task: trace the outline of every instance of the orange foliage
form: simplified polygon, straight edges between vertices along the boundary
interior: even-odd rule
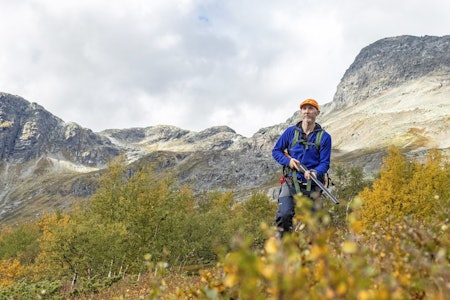
[[[60,227],[64,225],[69,223],[70,219],[69,215],[54,213],[53,214],[42,217],[38,223],[39,228],[42,232],[42,237],[38,240],[40,247],[40,252],[37,258],[35,263],[29,268],[30,276],[37,278],[45,278],[47,274],[57,276],[58,274],[55,270],[61,271],[61,264],[58,264],[56,268],[54,263],[58,261],[58,254],[51,250],[53,245],[55,241],[55,228]]]
[[[366,188],[360,194],[363,204],[360,214],[361,220],[365,228],[370,228],[376,224],[391,225],[396,223],[406,216],[413,215],[417,218],[422,220],[429,219],[439,206],[445,205],[445,201],[448,201],[448,193],[447,184],[449,176],[449,170],[448,165],[443,165],[441,155],[435,150],[430,151],[423,165],[417,161],[408,161],[398,148],[392,147],[388,151],[388,156],[384,159],[384,163],[380,173],[380,178],[374,182],[372,188]]]
[[[15,259],[10,259],[8,260],[0,260],[0,286],[8,286],[14,283],[20,278],[24,271],[24,267],[20,264],[19,260]]]

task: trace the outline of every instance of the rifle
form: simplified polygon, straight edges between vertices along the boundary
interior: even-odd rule
[[[312,174],[310,177],[315,184],[331,199],[331,201],[335,203],[335,204],[339,204],[339,202],[337,198],[333,195],[331,193],[323,184],[321,181],[314,176]],[[302,164],[299,164],[300,168],[300,169],[303,173],[309,170]],[[296,180],[296,179],[297,178],[293,179]]]
[[[314,176],[312,175],[310,176],[313,182],[330,198],[332,202],[336,203],[334,204],[339,204],[339,202],[337,198],[333,195],[331,193],[323,184],[321,181]],[[299,167],[301,172],[305,173],[305,172],[309,170],[303,164],[299,163]],[[292,158],[287,152],[286,150],[284,153],[285,157]],[[293,178],[295,180],[297,180],[297,178]],[[292,174],[295,176],[296,177],[296,174]]]

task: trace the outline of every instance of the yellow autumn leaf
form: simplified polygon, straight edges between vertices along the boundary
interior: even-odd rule
[[[357,299],[360,300],[365,300],[369,299],[370,295],[368,291],[363,290],[359,292],[357,296]]]
[[[323,251],[321,247],[316,245],[312,245],[311,247],[311,251],[309,257],[311,260],[315,260],[316,259],[323,253]]]
[[[357,248],[358,248],[356,243],[351,241],[345,241],[342,245],[342,251],[345,253],[349,254],[353,254],[357,252]]]
[[[260,271],[263,276],[267,279],[273,278],[272,277],[275,273],[275,266],[270,264],[262,266],[262,267]]]
[[[354,221],[350,223],[350,227],[353,232],[357,234],[361,233],[363,230],[364,229],[362,221],[358,220],[354,220]]]
[[[345,282],[341,282],[337,287],[336,291],[338,295],[343,296],[347,291],[347,284]]]
[[[268,254],[272,254],[277,253],[279,249],[278,242],[275,237],[272,237],[268,239],[265,244],[265,250]]]
[[[232,287],[236,284],[238,280],[238,276],[235,274],[228,274],[225,279],[224,281],[224,285],[227,287]]]

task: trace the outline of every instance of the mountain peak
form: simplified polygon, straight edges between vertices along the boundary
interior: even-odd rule
[[[70,161],[72,163],[82,164],[93,167],[94,166],[102,167],[114,156],[118,155],[118,151],[109,140],[95,134],[89,129],[85,129],[75,123],[66,123],[46,110],[41,106],[35,103],[31,103],[20,97],[4,93],[0,93],[0,128],[0,159],[13,162],[21,162],[28,161],[32,159],[38,159],[43,156]]]
[[[356,103],[381,94],[388,89],[399,86],[406,82],[426,76],[430,74],[448,74],[450,71],[450,34],[442,37],[428,36],[420,37],[405,35],[403,36],[391,37],[382,39],[375,42],[362,49],[345,73],[338,86],[331,106],[335,109]]]

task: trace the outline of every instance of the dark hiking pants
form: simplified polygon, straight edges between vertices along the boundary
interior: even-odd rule
[[[282,184],[280,190],[278,198],[278,210],[276,214],[275,221],[277,227],[281,235],[287,232],[291,232],[293,229],[293,219],[295,215],[295,205],[294,196],[296,193],[295,187],[292,178],[286,178]],[[320,196],[320,188],[312,184],[311,191],[307,191],[305,186],[301,186],[300,190],[302,194],[308,197],[314,201],[314,200],[311,194],[314,192]],[[315,212],[316,208],[314,204],[312,210]]]

